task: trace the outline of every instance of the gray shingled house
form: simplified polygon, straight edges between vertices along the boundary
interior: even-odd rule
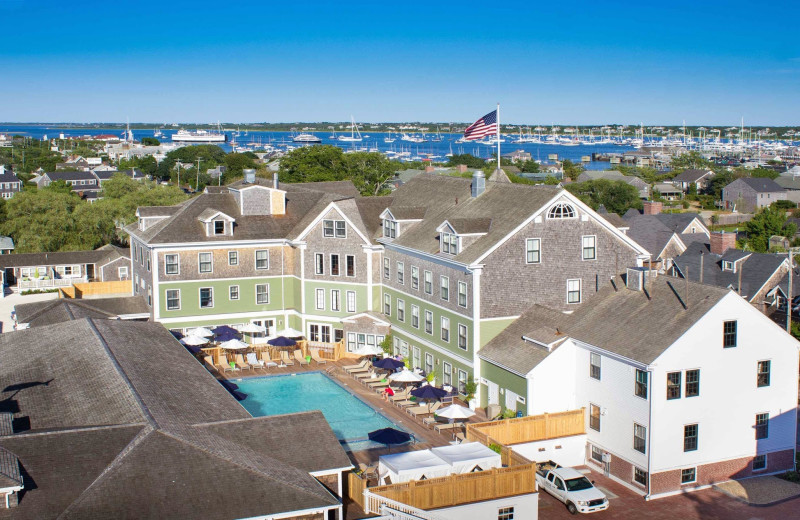
[[[741,212],[753,212],[763,207],[768,206],[777,201],[787,199],[786,190],[771,179],[765,178],[752,178],[746,177],[735,180],[723,188],[722,193],[722,199],[725,209],[734,210]]]
[[[708,187],[715,174],[712,170],[706,169],[687,169],[676,176],[671,180],[672,184],[680,188],[687,193],[691,185],[695,185],[698,192],[702,191]]]

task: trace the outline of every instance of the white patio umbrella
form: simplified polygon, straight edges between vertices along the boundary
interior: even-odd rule
[[[192,346],[197,346],[206,344],[210,341],[206,338],[201,337],[197,336],[189,335],[180,340],[181,344]]]
[[[253,323],[249,323],[242,326],[237,327],[237,330],[243,333],[253,334],[254,333],[266,333],[266,327]]]
[[[289,338],[294,338],[299,337],[304,335],[302,332],[297,330],[290,327],[288,327],[276,333],[275,336],[283,336]]]
[[[407,369],[403,369],[402,371],[394,373],[389,376],[389,379],[396,382],[403,382],[408,383],[419,382],[425,379],[424,377],[414,372]]]
[[[204,327],[199,327],[191,329],[187,330],[187,335],[193,336],[204,337],[213,337],[214,333],[210,330]]]
[[[378,355],[383,353],[383,349],[374,345],[363,345],[351,353],[361,356],[373,356]]]
[[[474,411],[461,405],[453,404],[449,406],[436,412],[437,416],[455,420],[458,419],[467,419],[475,415]]]
[[[220,344],[219,346],[224,349],[231,350],[243,349],[249,347],[249,345],[237,339],[231,339]]]

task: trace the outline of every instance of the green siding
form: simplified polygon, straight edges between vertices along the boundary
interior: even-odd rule
[[[284,309],[281,288],[281,277],[260,279],[254,278],[217,281],[197,281],[159,284],[160,298],[160,318],[188,317],[221,314],[267,311],[280,311]],[[214,307],[200,309],[199,300],[199,288],[213,287]],[[166,290],[180,289],[180,310],[168,310],[166,308]],[[256,284],[269,284],[269,303],[260,305],[256,304],[255,288]],[[239,285],[239,299],[233,301],[229,299],[229,287],[233,285]]]
[[[409,346],[409,359],[413,359],[413,347],[419,347],[420,351],[420,368],[424,368],[425,364],[425,354],[428,353],[432,354],[434,361],[434,371],[436,378],[436,384],[440,387],[443,383],[443,363],[448,361],[452,366],[452,378],[451,382],[452,386],[457,387],[457,374],[459,369],[465,371],[468,379],[474,379],[473,371],[469,366],[450,356],[447,356],[438,351],[431,348],[420,342],[412,335],[393,329],[392,338],[407,342]]]
[[[480,332],[480,343],[481,347],[485,345],[516,320],[513,317],[508,319],[496,320],[481,320]]]
[[[369,310],[368,308],[367,293],[368,288],[364,285],[357,285],[345,283],[316,281],[311,282],[306,281],[305,287],[306,299],[306,315],[323,316],[340,319],[347,316]],[[356,291],[356,313],[346,312],[346,295],[347,291]],[[338,290],[340,291],[340,311],[334,311],[330,310],[331,304],[331,290]],[[316,289],[325,289],[325,309],[316,309]]]
[[[377,312],[381,312],[382,298],[382,285],[374,285],[372,290],[373,292],[373,300],[372,311]]]
[[[499,386],[504,391],[500,395],[499,404],[505,411],[505,391],[510,390],[525,399],[527,404],[527,379],[519,376],[484,360],[481,363],[481,372],[482,378],[491,381]],[[488,405],[488,389],[487,385],[481,384],[481,401],[480,405],[484,407]],[[527,406],[517,401],[516,406],[516,411],[522,411],[523,415],[527,415]]]

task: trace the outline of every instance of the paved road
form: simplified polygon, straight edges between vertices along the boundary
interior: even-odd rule
[[[8,332],[12,331],[14,322],[11,318],[11,312],[16,304],[56,299],[59,293],[50,293],[20,296],[16,293],[6,294],[5,298],[0,298],[0,332]]]

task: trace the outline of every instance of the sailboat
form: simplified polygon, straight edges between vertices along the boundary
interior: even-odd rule
[[[387,143],[394,143],[396,139],[392,137],[392,136],[391,132],[389,132],[387,137],[384,138],[384,142]]]
[[[362,137],[360,133],[354,120],[353,116],[351,116],[351,136],[342,135],[338,136],[338,141],[349,142],[362,142]]]

